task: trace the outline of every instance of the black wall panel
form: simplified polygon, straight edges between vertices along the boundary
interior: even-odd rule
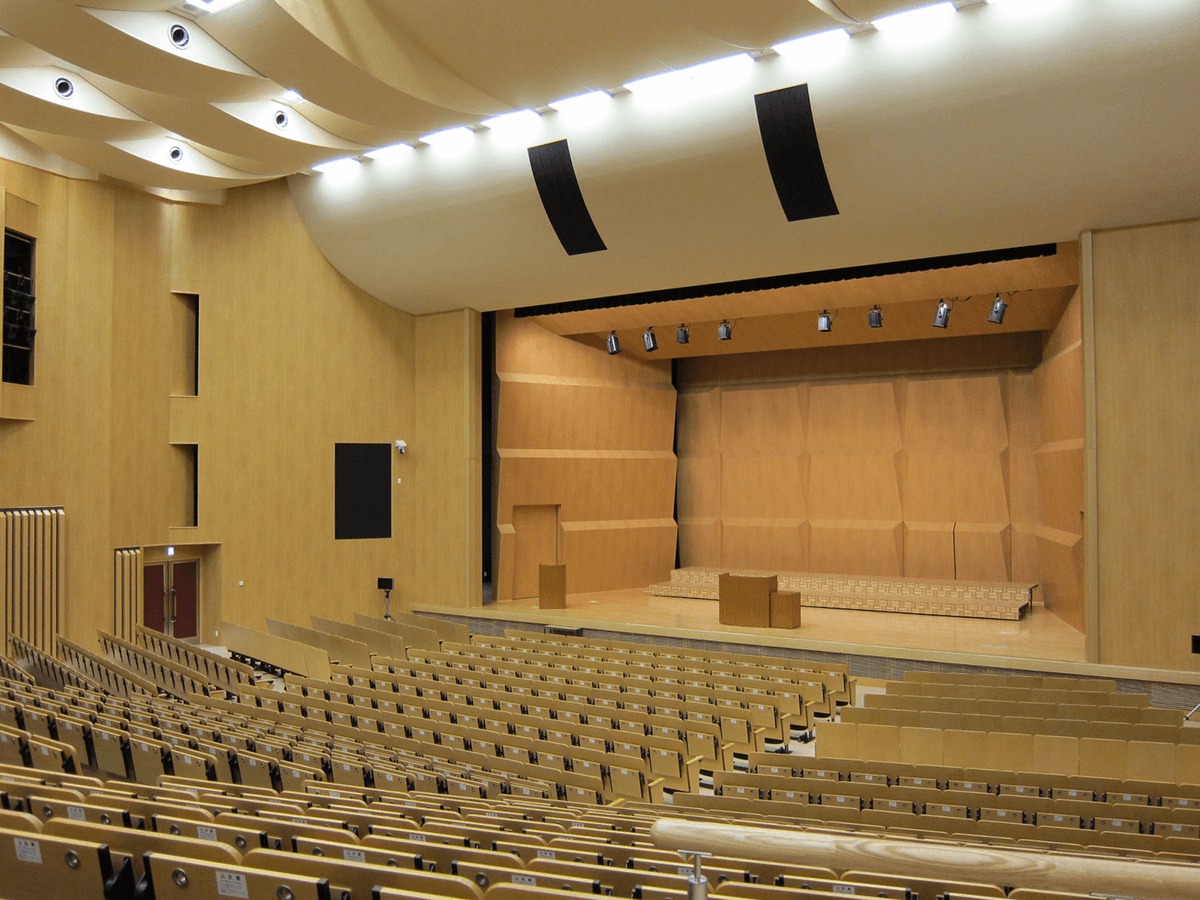
[[[392,445],[388,443],[336,443],[335,448],[335,539],[357,539],[388,538],[392,537],[391,508],[391,459]]]

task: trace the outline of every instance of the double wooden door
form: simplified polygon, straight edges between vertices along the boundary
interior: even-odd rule
[[[143,565],[143,624],[147,627],[181,639],[196,638],[198,631],[199,561],[172,561]]]

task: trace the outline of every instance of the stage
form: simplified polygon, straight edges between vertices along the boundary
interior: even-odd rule
[[[761,652],[848,663],[853,673],[869,678],[901,678],[906,669],[1015,671],[1115,678],[1130,682],[1129,690],[1150,690],[1157,705],[1177,706],[1197,692],[1200,674],[1099,665],[1086,663],[1084,636],[1038,603],[1016,621],[804,607],[801,628],[791,630],[720,625],[717,601],[655,596],[644,588],[568,595],[565,610],[539,609],[537,598],[492,602],[474,610],[413,603],[411,611],[467,623],[474,632],[502,634],[505,629],[582,628],[586,634],[614,639],[643,640],[674,646],[728,646],[732,651],[756,646]]]

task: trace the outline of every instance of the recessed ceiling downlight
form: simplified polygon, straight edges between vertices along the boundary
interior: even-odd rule
[[[183,151],[178,145],[172,145],[168,152],[169,157],[172,162],[177,164],[181,162],[183,158]]]
[[[54,84],[54,89],[57,95],[61,98],[68,98],[73,95],[75,89],[73,84],[68,78],[62,77],[58,77]]]
[[[190,41],[190,34],[187,28],[183,24],[175,23],[170,26],[168,33],[169,39],[173,46],[179,49],[183,49],[187,47]]]
[[[277,110],[273,118],[274,123],[277,128],[282,129],[288,125],[289,119],[287,113],[283,110]]]

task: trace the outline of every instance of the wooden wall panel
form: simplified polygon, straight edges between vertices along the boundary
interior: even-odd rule
[[[1043,502],[1042,522],[1050,527],[1082,535],[1083,500],[1082,489],[1085,459],[1082,438],[1041,445],[1035,456],[1039,486]]]
[[[515,536],[512,575],[513,581],[512,596],[519,599],[538,596],[539,566],[558,564],[560,539],[559,530],[559,508],[554,505],[524,505],[512,507],[512,523]]]
[[[1038,397],[1041,403],[1041,421],[1043,425],[1043,440],[1046,444],[1081,438],[1083,433],[1082,364],[1082,343],[1077,341],[1054,356],[1046,359],[1035,371]],[[1068,306],[1068,314],[1077,313],[1077,305]]]
[[[724,518],[801,519],[807,515],[803,487],[807,473],[807,459],[800,456],[765,455],[751,456],[726,454],[721,458],[720,473],[720,509]]]
[[[953,522],[921,522],[905,521],[904,576],[909,577],[935,579],[953,579],[955,575],[955,547]]]
[[[1196,316],[1200,265],[1200,220],[1094,233],[1092,263],[1095,370],[1096,468],[1098,543],[1099,663],[1200,671],[1200,655],[1191,653],[1191,635],[1200,633],[1200,605],[1196,601],[1196,585],[1200,583],[1200,480],[1195,476],[1200,462],[1200,419],[1195,412],[1200,383],[1197,349],[1200,345],[1200,318]]]
[[[902,449],[896,390],[890,380],[856,382],[812,385],[809,394],[808,450],[813,453],[873,452],[892,454]]]
[[[808,523],[801,519],[740,519],[725,517],[721,524],[721,565],[729,567],[781,571],[807,571],[809,566],[808,539]]]
[[[1081,600],[1083,587],[1083,537],[1079,534],[1054,529],[1048,526],[1038,526],[1037,535],[1041,595],[1046,607],[1062,619],[1082,631],[1084,626]]]
[[[720,396],[721,452],[725,454],[764,455],[803,451],[805,447],[805,431],[804,426],[808,392],[807,385],[789,385],[739,387],[723,390]]]
[[[721,560],[723,527],[720,518],[685,518],[680,516],[678,523],[679,539],[679,564],[684,567],[693,566],[720,566]]]
[[[903,522],[889,522],[841,520],[837,521],[810,520],[810,564],[813,571],[857,575],[874,575],[903,576]]]
[[[410,486],[417,524],[430,535],[413,543],[412,578],[410,600],[454,606],[482,605],[482,488],[480,423],[481,419],[481,324],[479,314],[469,309],[419,317],[415,321],[415,355],[413,371],[415,401],[413,433],[391,435],[390,439],[404,438],[410,446],[405,455],[392,454],[400,482],[393,490],[406,496],[405,484]]]
[[[508,600],[514,587],[513,567],[518,564],[513,509],[520,506],[551,505],[559,507],[562,532],[561,561],[567,568],[567,591],[573,593],[644,586],[667,577],[674,563],[677,528],[673,516],[677,470],[673,448],[676,407],[669,362],[654,362],[632,351],[615,356],[556,335],[533,322],[502,313],[497,316],[497,375],[499,380],[497,525],[499,538],[495,552],[495,597]],[[699,399],[679,414],[695,420],[697,444],[708,434],[714,448],[719,431],[719,408]],[[705,479],[702,462],[691,475],[692,495],[703,505],[706,490],[713,497],[720,487]]]
[[[674,416],[674,394],[660,385],[637,385],[619,382],[591,383],[579,378],[559,379],[505,372],[501,377],[507,415],[500,418],[497,429],[497,445],[509,448],[628,451],[669,447],[673,440]],[[578,410],[577,415],[564,415],[561,406],[564,388],[569,391]],[[544,379],[540,381],[526,380],[534,377]]]
[[[679,519],[710,518],[720,515],[723,486],[722,475],[723,461],[720,455],[681,456],[678,461],[678,482],[676,498]]]
[[[375,576],[394,575],[401,599],[417,590],[456,603],[470,602],[471,566],[478,568],[478,515],[471,549],[472,478],[478,467],[477,445],[477,318],[474,313],[449,314],[445,328],[428,325],[425,369],[442,387],[430,392],[442,409],[428,413],[433,434],[423,446],[415,435],[414,370],[416,348],[414,319],[349,285],[310,243],[282,181],[229,191],[224,205],[178,204],[109,184],[74,181],[9,162],[0,162],[0,181],[6,192],[38,209],[38,297],[37,416],[27,424],[0,424],[0,507],[63,505],[72,524],[64,558],[64,626],[67,638],[85,643],[113,622],[113,552],[120,547],[156,548],[169,543],[206,547],[201,579],[233,622],[261,628],[267,616],[298,621],[315,612],[345,619],[380,608]],[[393,441],[400,437],[440,462],[435,472],[394,461],[393,536],[390,540],[335,542],[332,537],[332,446],[339,441]],[[188,401],[187,423],[172,424],[169,395],[184,367],[172,352],[171,290],[200,294],[200,395]],[[171,506],[184,493],[185,473],[171,439],[198,443],[200,464],[199,528],[173,528],[188,512]],[[414,496],[422,483],[443,501],[453,496],[453,521],[432,514],[417,523]],[[437,556],[437,573],[453,573],[452,588],[428,590],[414,582],[414,560]],[[205,609],[204,640],[215,640],[222,609]],[[452,449],[435,443],[444,434]]]
[[[807,512],[812,519],[833,520],[837,519],[898,520],[902,517],[896,462],[892,454],[865,455],[848,450],[841,453],[814,453],[810,459]]]
[[[646,585],[667,580],[673,565],[677,536],[675,520],[668,518],[613,522],[595,521],[563,523],[563,559],[567,567],[567,594],[612,590]]]
[[[1081,304],[1076,297],[1056,328],[1036,340],[1052,354],[1043,372],[1036,357],[993,348],[1009,367],[973,372],[963,345],[948,344],[941,362],[946,371],[913,372],[888,355],[898,374],[860,375],[882,364],[872,348],[853,359],[844,347],[839,354],[844,373],[815,369],[804,353],[725,356],[703,367],[689,360],[679,362],[678,483],[681,564],[826,572],[1042,583],[1041,597],[1072,626],[1082,628],[1077,514],[1068,515],[1083,495],[1082,471],[1077,461],[1082,435],[1078,370]],[[1044,430],[1044,418],[1064,416]],[[721,443],[714,451],[713,432],[719,429]]]
[[[1010,580],[1011,527],[1006,524],[994,523],[970,523],[958,522],[954,529],[955,563],[955,577],[962,580],[1006,582]]]
[[[950,449],[942,452],[911,451],[904,454],[903,478],[905,514],[922,521],[989,523],[1005,523],[1009,521],[1008,499],[1001,455],[996,452],[984,453]]]

